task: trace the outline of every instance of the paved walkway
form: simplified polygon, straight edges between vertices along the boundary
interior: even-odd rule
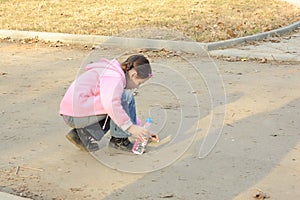
[[[266,41],[268,42],[255,42],[255,44],[247,45],[240,46],[232,48],[228,48],[223,50],[218,50],[210,51],[211,56],[237,57],[242,58],[255,58],[271,60],[280,61],[300,61],[300,29],[291,34],[286,36],[280,37],[274,37]]]
[[[294,5],[298,7],[300,7],[300,0],[285,0],[285,1]]]
[[[2,192],[0,192],[0,199],[3,200],[28,200],[30,199],[26,198],[21,197],[6,193]]]
[[[288,36],[284,36],[279,38],[274,38],[270,39],[266,42],[258,42],[255,44],[239,46],[239,47],[225,49],[223,50],[218,50],[210,51],[211,56],[239,57],[242,58],[256,58],[279,61],[295,61],[300,62],[300,30],[299,30]],[[0,200],[23,200],[28,199],[1,192],[0,193]],[[299,5],[300,5],[300,0],[288,0],[290,1]]]

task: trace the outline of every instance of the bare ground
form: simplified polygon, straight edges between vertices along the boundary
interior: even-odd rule
[[[193,68],[181,59],[184,55],[169,54],[167,50],[144,52],[155,63],[160,63],[185,75],[193,88],[185,91],[188,98],[191,93],[198,97],[201,116],[197,122],[199,127],[191,145],[178,160],[161,169],[148,173],[137,174],[121,172],[106,166],[90,155],[77,149],[63,137],[69,130],[58,115],[59,103],[70,82],[76,77],[80,66],[84,62],[91,51],[89,47],[52,47],[48,44],[26,44],[2,42],[0,48],[1,59],[0,64],[0,92],[1,99],[0,112],[1,125],[0,138],[1,144],[0,175],[0,190],[11,193],[36,199],[143,199],[236,199],[295,199],[299,198],[300,174],[300,151],[299,113],[300,103],[299,98],[300,70],[298,64],[245,62],[230,62],[215,60],[223,79],[226,92],[226,114],[223,132],[216,146],[208,156],[202,159],[198,158],[199,148],[209,127],[211,114],[210,99],[207,88],[199,75],[190,73]],[[163,137],[173,133],[174,121],[178,120],[178,100],[162,87],[155,87],[151,93],[147,93],[147,86],[137,95],[137,103],[140,116],[147,117],[149,109],[149,98],[153,105],[160,104],[160,109],[168,114],[166,126],[159,134]],[[179,79],[155,65],[156,80],[165,79],[173,85]],[[128,50],[120,49],[102,48],[97,56],[109,57],[117,52],[128,52]]]

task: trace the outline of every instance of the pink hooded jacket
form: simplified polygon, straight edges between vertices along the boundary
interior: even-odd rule
[[[99,62],[93,63],[86,66],[86,71],[75,80],[73,82],[68,89],[63,98],[60,105],[60,114],[75,117],[82,117],[99,115],[104,114],[108,114],[113,121],[123,130],[127,130],[132,124],[131,120],[121,105],[121,99],[123,91],[126,85],[126,78],[119,62],[113,58],[113,60],[101,59]]]

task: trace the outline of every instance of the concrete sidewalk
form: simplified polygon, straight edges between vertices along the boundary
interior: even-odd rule
[[[232,48],[221,50],[217,50],[209,51],[210,55],[213,56],[235,57],[244,58],[254,58],[272,60],[277,61],[300,62],[300,30],[299,29],[291,34],[292,35],[269,39],[265,42],[256,42],[256,44],[246,45],[242,45]],[[0,200],[28,200],[28,198],[25,198],[1,192],[0,191]]]
[[[21,197],[14,195],[6,193],[0,191],[0,200],[29,200],[31,199]]]
[[[298,7],[300,7],[300,0],[283,0]]]
[[[86,58],[89,51],[73,48],[51,48],[34,44],[25,44],[3,43],[0,49],[2,59],[0,64],[2,73],[1,82],[2,107],[0,107],[1,119],[5,119],[0,136],[3,141],[0,146],[1,155],[0,166],[5,166],[6,173],[1,174],[0,181],[6,187],[12,189],[1,192],[16,191],[15,195],[24,191],[24,184],[29,197],[36,199],[33,195],[39,195],[46,199],[86,199],[102,199],[107,200],[143,198],[158,199],[170,197],[174,199],[208,199],[212,200],[227,199],[239,200],[252,199],[258,188],[274,199],[296,199],[300,196],[299,189],[300,144],[299,123],[300,97],[299,84],[300,69],[297,65],[264,63],[215,61],[223,78],[227,101],[226,108],[227,121],[224,126],[223,133],[212,153],[205,160],[197,158],[200,143],[210,120],[210,96],[201,78],[191,66],[180,60],[177,56],[154,58],[156,63],[171,67],[186,76],[188,83],[194,87],[192,94],[202,100],[200,105],[203,116],[199,121],[201,128],[193,144],[182,158],[168,168],[144,175],[135,175],[117,172],[101,164],[95,159],[74,148],[64,137],[68,129],[57,114],[58,106],[66,87],[78,72],[78,65]],[[167,101],[164,105],[170,113],[169,118],[175,117],[179,110],[176,106],[172,107],[167,98],[169,94],[159,88],[155,91],[157,96],[163,96]],[[171,76],[163,71],[161,67],[156,67],[156,80],[168,78],[169,82],[178,84],[178,76]],[[298,47],[293,33],[290,39],[286,38],[270,45],[276,44],[280,48]],[[106,48],[97,52],[97,56],[110,56],[129,51]],[[15,173],[15,166],[25,166],[44,169],[42,170],[24,170],[19,173],[25,177],[24,182]],[[0,192],[0,199],[20,200],[24,198]],[[173,123],[167,123],[167,131],[174,127]],[[257,47],[264,46],[265,42],[259,42]],[[210,78],[214,72],[209,72],[206,76]],[[272,54],[275,48],[269,48]],[[290,54],[282,50],[282,54]],[[243,47],[236,47],[237,51]]]
[[[275,37],[267,39],[266,42],[262,41],[263,42],[255,42],[255,44],[247,45],[240,45],[236,47],[219,50],[214,50],[209,52],[211,56],[234,57],[243,58],[247,59],[248,58],[254,58],[272,60],[277,61],[300,62],[300,31],[299,29],[290,35],[281,37]]]
[[[300,61],[300,27],[299,29],[300,22],[297,22],[292,25],[282,28],[282,30],[275,30],[274,34],[277,33],[282,36],[274,37],[270,37],[271,33],[263,33],[247,37],[237,38],[230,40],[223,41],[212,43],[201,43],[186,41],[180,41],[158,40],[135,38],[110,37],[87,35],[76,35],[56,33],[47,33],[23,31],[16,31],[0,30],[0,37],[8,37],[14,39],[21,39],[39,37],[37,38],[49,41],[61,41],[72,44],[95,44],[127,47],[128,48],[155,48],[160,49],[165,48],[176,51],[191,52],[199,53],[199,51],[207,50],[211,56],[233,57],[246,58],[254,58],[281,61],[287,61],[296,62]],[[292,30],[294,32],[288,32]]]

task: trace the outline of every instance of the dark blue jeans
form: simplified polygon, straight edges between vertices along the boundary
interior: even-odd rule
[[[128,90],[124,90],[123,94],[122,95],[121,103],[123,108],[130,118],[133,124],[136,124],[136,111],[135,100],[132,91]],[[119,127],[111,120],[110,123],[110,132],[111,136],[119,138],[126,138],[132,134],[128,133],[130,132],[124,131]]]

